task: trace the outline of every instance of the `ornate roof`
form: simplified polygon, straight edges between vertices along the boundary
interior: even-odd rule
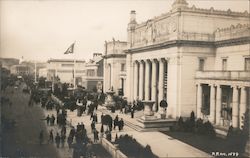
[[[172,9],[184,8],[188,7],[188,4],[186,0],[175,0],[173,4],[172,5]]]

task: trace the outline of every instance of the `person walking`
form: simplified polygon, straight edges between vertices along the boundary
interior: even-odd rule
[[[104,116],[102,112],[101,117],[101,124],[105,123],[103,122],[103,118]]]
[[[47,121],[47,125],[49,125],[50,120],[50,116],[48,115],[47,114],[46,121]]]
[[[92,134],[94,132],[95,126],[95,122],[93,120],[91,124],[91,128]]]
[[[68,146],[70,150],[72,148],[73,138],[72,136],[69,136],[67,140]]]
[[[54,141],[53,130],[51,129],[49,133],[49,138],[48,142],[51,143],[55,142]]]
[[[52,125],[53,127],[55,120],[55,118],[53,114],[52,115],[50,119],[50,125]]]
[[[66,137],[63,133],[60,138],[61,144],[63,149],[65,142]]]
[[[98,118],[96,113],[95,112],[93,116],[93,120],[96,124],[98,122]]]
[[[95,129],[94,130],[94,140],[95,144],[99,139],[99,135],[98,137],[99,132]]]
[[[60,144],[60,137],[58,132],[55,138],[55,140],[57,148],[59,148]]]
[[[43,130],[41,130],[39,136],[39,144],[41,145],[43,143],[44,135]]]
[[[119,131],[121,131],[123,129],[124,123],[123,119],[121,117],[121,120],[119,120],[118,127],[119,127]]]
[[[61,135],[66,135],[66,126],[62,126],[61,133]]]
[[[69,137],[72,137],[73,140],[74,137],[76,132],[74,127],[72,127],[69,134]]]
[[[118,126],[119,128],[118,121],[119,119],[117,114],[116,116],[113,122],[114,122],[114,127],[113,127],[115,131],[116,126]]]
[[[131,110],[131,118],[134,118],[134,107],[132,105]]]

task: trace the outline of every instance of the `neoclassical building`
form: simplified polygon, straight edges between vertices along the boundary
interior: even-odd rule
[[[74,66],[74,60],[72,59],[52,59],[48,60],[46,70],[43,70],[46,75],[47,72],[47,80],[53,82],[53,81],[56,76],[60,78],[60,82],[74,84],[74,78],[73,80],[74,76],[76,80],[76,85],[77,85],[81,86],[89,90],[93,90],[97,86],[98,82],[99,84],[103,84],[103,61],[102,54],[100,53],[93,53],[93,58],[87,62],[83,60],[76,60]]]
[[[54,77],[59,77],[61,83],[69,83],[73,84],[74,83],[73,78],[74,76],[76,79],[76,85],[81,84],[81,77],[84,76],[85,76],[86,72],[85,68],[86,62],[83,60],[76,60],[74,65],[74,60],[72,59],[51,59],[47,61],[47,67],[46,65],[47,71],[47,80],[52,81],[53,81]],[[74,68],[75,66],[75,71],[74,73]]]
[[[109,89],[113,88],[117,95],[119,89],[124,93],[126,89],[125,85],[126,83],[126,55],[124,52],[124,51],[127,47],[127,42],[125,42],[113,39],[112,41],[106,42],[104,48],[105,48],[104,53],[104,57],[103,55],[104,61],[104,92],[107,92]]]
[[[217,10],[212,7],[209,9],[201,9],[194,6],[189,6],[186,0],[175,0],[169,12],[139,24],[136,21],[136,12],[131,10],[130,20],[127,30],[127,49],[123,51],[126,53],[126,90],[125,95],[131,103],[134,99],[149,100],[155,101],[154,109],[156,110],[161,100],[166,97],[168,104],[168,108],[167,113],[168,117],[176,118],[180,116],[189,117],[191,112],[194,111],[197,117],[206,117],[213,123],[227,126],[231,124],[235,127],[239,127],[241,117],[247,107],[249,107],[250,89],[249,50],[250,45],[249,14],[247,11],[243,12],[234,12],[229,9],[226,11]]]

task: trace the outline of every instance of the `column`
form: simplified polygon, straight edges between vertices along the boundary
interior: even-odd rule
[[[104,64],[103,78],[103,92],[107,92],[106,91],[107,87],[106,89],[107,85],[107,79],[108,81],[107,76],[107,69],[108,71],[107,66],[107,60],[104,56],[104,60],[103,58],[104,62],[103,66]]]
[[[112,68],[110,63],[108,67],[109,67],[109,85],[108,89],[111,89],[112,83],[111,79],[112,81]]]
[[[239,113],[238,108],[238,93],[237,86],[233,86],[233,95],[232,100],[233,98],[232,103],[232,126],[235,128],[239,127],[238,126],[238,111]]]
[[[145,62],[145,100],[147,100],[148,102],[149,98],[149,87],[150,89],[149,84],[149,78],[150,74],[148,73],[150,73],[150,69],[149,62],[147,59]]]
[[[144,68],[143,65],[143,61],[140,61],[140,65],[139,72],[140,70],[139,74],[140,72],[139,77],[139,99],[142,100],[143,100],[143,81],[144,83],[143,78],[143,72]]]
[[[138,96],[138,65],[137,61],[135,62],[134,63],[134,83],[133,88],[134,86],[134,92],[133,96],[135,97],[133,97],[135,101],[136,100]]]
[[[124,79],[120,78],[119,81],[120,81],[120,85],[119,88],[122,89],[123,88],[122,83],[123,81],[122,80]]]
[[[244,121],[246,109],[246,87],[241,87],[241,91],[240,102],[240,126],[241,130],[244,124],[243,119]]]
[[[213,125],[215,122],[215,88],[213,84],[211,84],[210,87],[210,120]]]
[[[125,94],[127,90],[127,86],[125,85],[127,85],[126,81],[127,83],[126,78],[123,78],[123,83],[124,87],[122,88],[124,88],[123,92],[125,97]]]
[[[222,92],[220,85],[217,85],[216,98],[216,125],[220,125],[221,115],[221,90]]]
[[[152,77],[151,90],[151,99],[152,101],[156,101],[156,88],[157,88],[156,85],[156,62],[153,60],[155,59],[151,60],[152,64],[152,75],[151,73]],[[157,108],[156,107],[157,103],[156,105],[156,102],[155,102],[153,106],[153,111],[156,111]]]
[[[197,85],[197,118],[201,118],[201,114],[202,102],[202,86],[199,82]]]
[[[164,86],[164,63],[163,59],[160,59],[159,62],[159,83],[158,87],[159,91],[159,98],[158,96],[159,102],[163,99],[163,92],[164,88],[163,90]]]
[[[127,98],[128,103],[131,103],[133,100],[133,67],[132,58],[132,54],[128,53],[126,56],[126,76],[125,83],[126,81],[125,91],[125,95]]]

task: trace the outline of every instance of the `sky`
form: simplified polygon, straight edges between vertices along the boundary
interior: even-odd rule
[[[174,0],[0,0],[0,57],[12,57],[20,59],[23,55],[24,60],[28,60],[45,61],[51,58],[56,59],[65,59],[74,58],[87,60],[91,58],[93,53],[103,53],[105,40],[110,41],[114,38],[121,41],[126,41],[127,35],[127,26],[129,19],[129,14],[131,10],[136,10],[136,17],[138,24],[156,16],[158,16],[169,11]],[[246,9],[249,13],[249,0],[187,0],[190,7],[194,5],[198,8],[208,8],[212,7],[219,10],[226,10],[229,8],[234,11],[244,12]],[[63,54],[70,45],[75,42],[74,56]]]

